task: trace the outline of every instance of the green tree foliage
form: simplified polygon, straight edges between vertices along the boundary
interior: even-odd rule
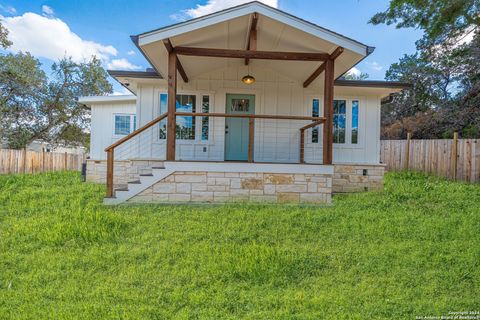
[[[0,22],[0,47],[4,49],[8,48],[12,43],[8,39],[8,31]]]
[[[389,7],[385,12],[377,13],[370,21],[375,24],[381,23],[394,24],[398,27],[420,27],[425,33],[423,38],[417,42],[417,54],[403,56],[399,62],[392,64],[386,74],[386,80],[409,82],[413,87],[395,95],[392,101],[382,106],[382,134],[384,138],[400,138],[405,136],[407,131],[411,131],[418,138],[434,138],[451,137],[454,131],[459,131],[463,137],[480,137],[480,29],[479,1],[454,0],[438,1],[392,0]],[[474,36],[472,41],[465,40]]]
[[[369,78],[369,75],[366,73],[361,72],[359,75],[357,75],[353,73],[346,73],[343,77],[342,75],[342,79],[347,80],[365,80]]]
[[[425,31],[425,38],[429,43],[439,44],[443,43],[460,35],[474,26],[480,25],[480,0],[446,0],[436,1],[414,0],[391,0],[387,10],[376,14],[371,18],[370,22],[374,24],[380,24],[384,23],[388,25],[395,24],[397,28],[403,28],[407,27],[420,28]]]
[[[2,138],[12,148],[22,148],[35,140],[41,140],[57,144],[78,145],[88,143],[88,131],[90,119],[90,110],[76,102],[79,96],[94,95],[103,95],[112,91],[112,87],[107,79],[108,75],[101,65],[101,61],[94,57],[88,62],[76,63],[69,58],[65,58],[52,65],[52,73],[49,78],[41,68],[40,62],[28,53],[0,54],[0,133]]]

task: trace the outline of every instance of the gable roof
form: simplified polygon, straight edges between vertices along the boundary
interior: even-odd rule
[[[162,40],[169,39],[174,48],[178,46],[202,48],[244,50],[247,44],[248,33],[254,12],[258,16],[257,31],[257,51],[320,53],[332,54],[338,47],[343,47],[344,51],[335,61],[335,78],[339,77],[373,52],[374,48],[325,28],[259,2],[254,1],[207,15],[132,36],[132,40],[153,68],[163,77],[167,76],[168,53]],[[190,79],[211,71],[234,65],[241,66],[243,59],[227,58],[216,58],[180,55],[179,59]],[[310,75],[322,63],[317,61],[291,61],[287,62],[276,60],[253,60],[252,65],[259,64],[287,75],[299,81],[305,81]],[[319,77],[313,82],[321,86],[323,77]]]
[[[257,12],[263,15],[290,25],[343,47],[354,51],[358,50],[358,53],[367,55],[373,52],[375,48],[364,44],[358,41],[308,21],[276,8],[271,7],[258,1],[254,1],[236,6],[185,21],[159,28],[136,35],[132,36],[132,40],[137,41],[138,46],[142,46],[157,41],[173,37],[192,30],[201,28]]]

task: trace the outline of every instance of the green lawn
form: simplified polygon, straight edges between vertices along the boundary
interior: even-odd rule
[[[81,182],[77,173],[57,173],[29,176],[0,176],[0,319],[240,319],[413,319],[417,316],[447,315],[449,311],[480,310],[480,186],[449,182],[417,174],[387,174],[385,192],[335,196],[333,207],[315,207],[264,205],[186,206],[161,206],[147,205],[108,207],[101,205],[105,187]]]

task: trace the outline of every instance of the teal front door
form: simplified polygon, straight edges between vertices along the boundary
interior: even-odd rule
[[[249,118],[225,118],[225,160],[232,161],[247,161],[248,159],[249,123]],[[226,99],[226,114],[255,114],[255,95],[235,94],[227,94]]]

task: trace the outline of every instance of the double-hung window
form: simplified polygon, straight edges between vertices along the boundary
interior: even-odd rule
[[[333,144],[358,145],[359,141],[359,115],[360,103],[358,99],[335,99],[333,106]],[[316,98],[312,100],[312,116],[316,117],[320,116],[320,100]],[[312,128],[312,143],[319,143],[320,135],[319,126]]]
[[[114,135],[127,135],[136,130],[136,118],[135,114],[115,114],[114,119]]]
[[[176,116],[176,139],[183,140],[208,140],[209,132],[209,117],[199,117],[198,121],[196,116]],[[210,96],[204,95],[178,94],[176,97],[176,112],[196,113],[199,112],[208,113],[210,108]],[[167,94],[162,93],[160,96],[160,114],[167,112],[168,97]],[[165,119],[160,122],[160,130],[159,135],[160,139],[166,139],[167,129],[166,127],[167,123],[167,119]]]

